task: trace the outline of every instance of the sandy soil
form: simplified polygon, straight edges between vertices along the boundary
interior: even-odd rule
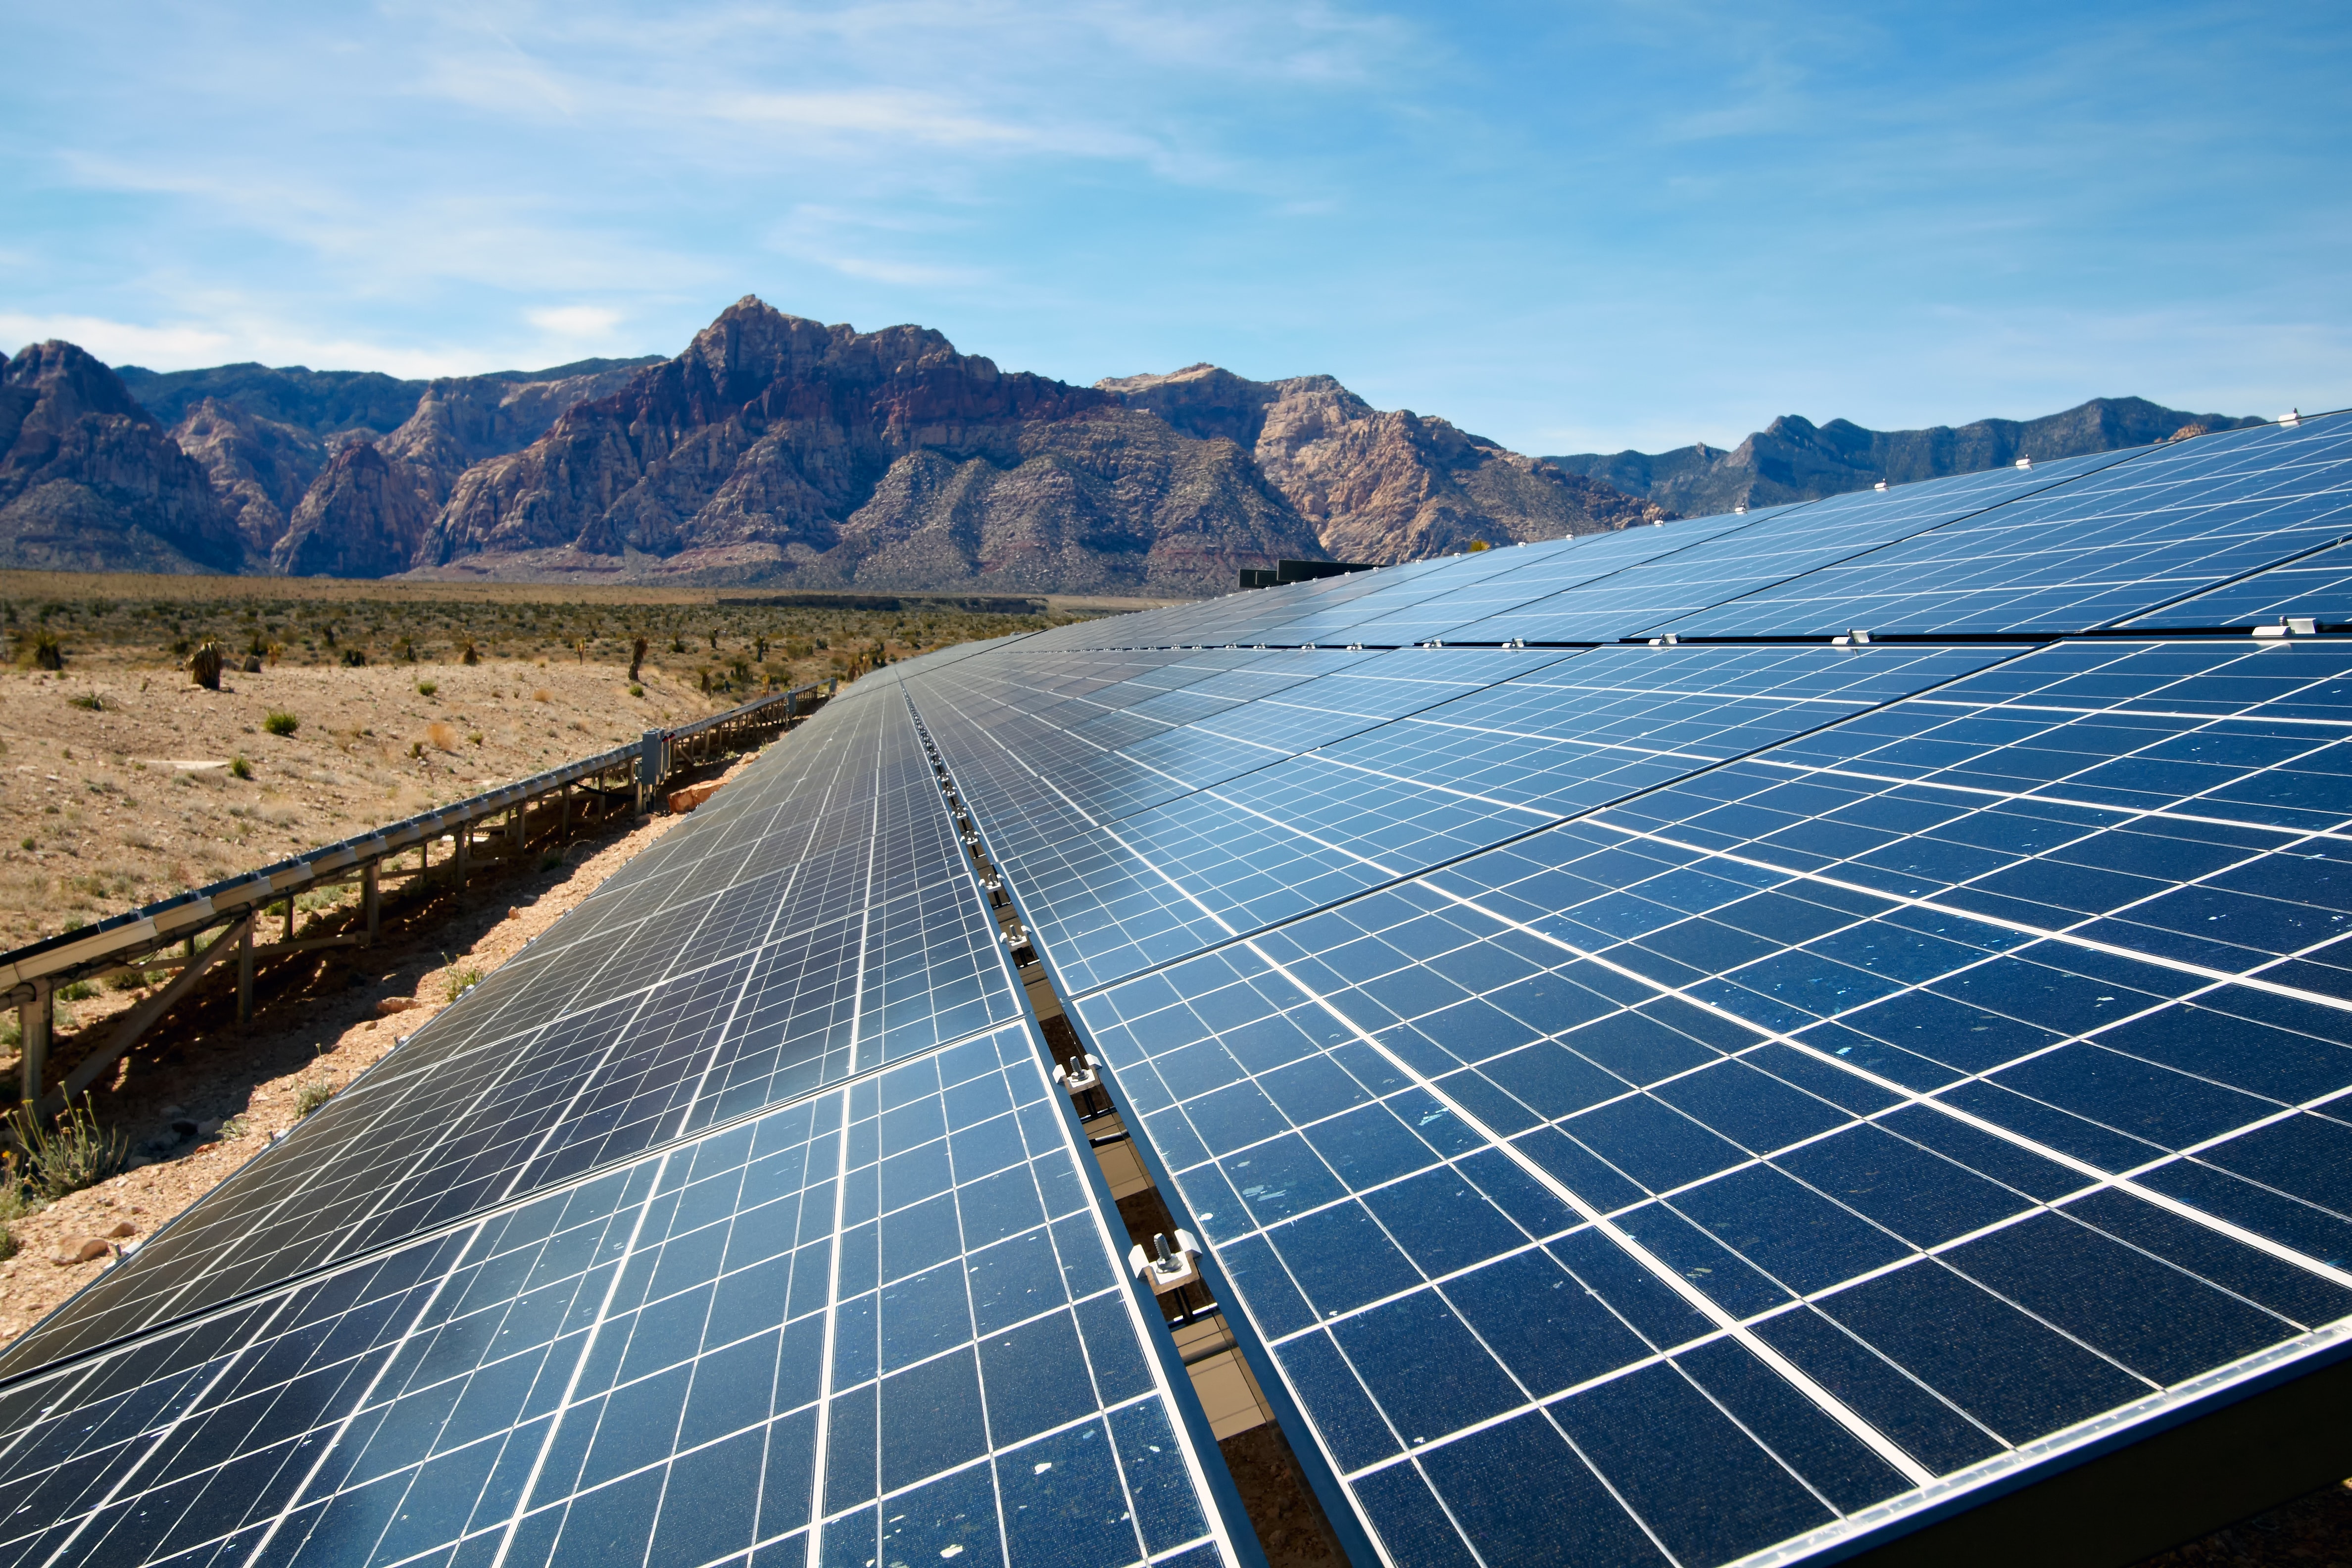
[[[184,673],[93,659],[58,674],[0,672],[0,950],[238,872],[630,740],[649,727],[702,717],[720,702],[649,666],[634,698],[622,669],[560,661],[348,667],[282,666],[226,676],[218,693],[194,685]],[[293,713],[300,727],[284,737],[264,728],[270,711]],[[246,758],[251,778],[236,777],[231,762]]]
[[[215,997],[185,1028],[164,1026],[132,1053],[92,1099],[98,1121],[129,1139],[135,1168],[13,1224],[19,1250],[0,1266],[0,1344],[14,1338],[103,1270],[124,1241],[148,1236],[258,1152],[271,1135],[297,1121],[297,1097],[306,1084],[340,1089],[446,1005],[450,973],[472,968],[489,973],[682,818],[658,815],[572,840],[562,867],[482,878],[462,910],[445,895],[407,907],[370,950],[341,950],[299,973],[263,974],[256,1022],[240,1034],[226,997]],[[105,1257],[59,1265],[93,1240],[109,1244]],[[404,1000],[415,1006],[380,1016],[380,1005]],[[746,756],[712,777],[731,777],[751,760]]]

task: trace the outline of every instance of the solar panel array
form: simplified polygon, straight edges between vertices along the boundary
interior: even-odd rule
[[[0,1357],[0,1466],[21,1502],[0,1534],[11,1563],[1246,1563],[1256,1550],[1172,1343],[1117,1263],[1126,1243],[933,770],[927,738],[1163,1191],[1351,1553],[1391,1563],[1777,1562],[1868,1543],[2338,1356],[2352,1336],[2352,648],[2329,633],[2352,623],[2352,419],[2339,416],[1768,510],[1448,558],[947,650],[860,682],[371,1073]]]

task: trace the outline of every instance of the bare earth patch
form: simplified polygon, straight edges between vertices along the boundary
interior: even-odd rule
[[[690,721],[720,706],[687,681],[648,667],[633,698],[624,670],[558,660],[352,668],[286,665],[225,676],[218,693],[194,686],[184,673],[92,658],[60,673],[0,672],[0,951],[51,935],[77,917],[90,921],[639,738],[645,729]],[[288,735],[268,732],[269,713],[291,713],[299,726]],[[231,764],[241,757],[251,776],[239,778]]]

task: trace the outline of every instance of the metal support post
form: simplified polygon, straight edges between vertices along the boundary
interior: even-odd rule
[[[20,1006],[20,1099],[37,1104],[42,1093],[42,1079],[53,1026],[54,999],[51,982],[47,977],[32,981],[33,997]]]
[[[240,1028],[249,1024],[253,1011],[254,956],[252,938],[252,922],[248,921],[241,925],[237,934],[237,1018]]]
[[[462,903],[464,899],[469,861],[469,842],[472,836],[472,825],[468,823],[459,825],[455,835],[455,851],[452,868],[453,885],[457,900]]]
[[[380,880],[380,862],[371,860],[362,869],[362,901],[366,942],[372,945],[378,934],[381,905]]]
[[[571,815],[572,795],[572,784],[567,781],[562,787],[558,833],[559,842],[568,838]]]
[[[508,834],[512,858],[520,859],[526,844],[525,801],[519,800],[510,807],[509,815]]]
[[[284,941],[290,944],[296,938],[297,906],[295,895],[289,891],[285,901]]]

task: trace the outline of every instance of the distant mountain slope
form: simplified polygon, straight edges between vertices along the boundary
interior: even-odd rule
[[[2175,411],[2137,397],[2095,399],[2062,413],[2029,421],[1985,419],[1963,426],[1880,432],[1839,418],[1818,427],[1800,416],[1785,416],[1728,451],[1699,444],[1663,453],[1578,454],[1544,460],[1686,515],[1717,514],[1741,505],[1775,504],[1866,489],[1881,479],[1900,483],[2004,466],[2021,456],[2053,458],[2152,444],[2194,426],[2214,431],[2261,423],[2261,419]]]
[[[53,341],[26,348],[0,369],[0,566],[56,570],[121,570],[173,573],[242,571],[253,563],[232,511],[215,492],[205,468],[179,447],[108,367],[71,344]]]
[[[928,329],[902,325],[866,334],[788,315],[748,296],[724,312],[676,359],[637,373],[619,393],[571,408],[530,447],[474,466],[460,477],[417,557],[425,570],[545,574],[580,572],[642,579],[913,587],[975,583],[1029,590],[1199,592],[1229,584],[1237,566],[1316,552],[1313,533],[1231,442],[1193,441],[1105,393],[999,368]]]
[[[1391,563],[1460,551],[1475,542],[1502,544],[1616,528],[1672,515],[1603,482],[1527,458],[1439,419],[1405,411],[1380,412],[1328,374],[1255,383],[1204,363],[1172,373],[1103,379],[1097,386],[1201,439],[1229,439],[1250,452],[1267,479],[1317,531],[1319,544],[1335,558]]]

